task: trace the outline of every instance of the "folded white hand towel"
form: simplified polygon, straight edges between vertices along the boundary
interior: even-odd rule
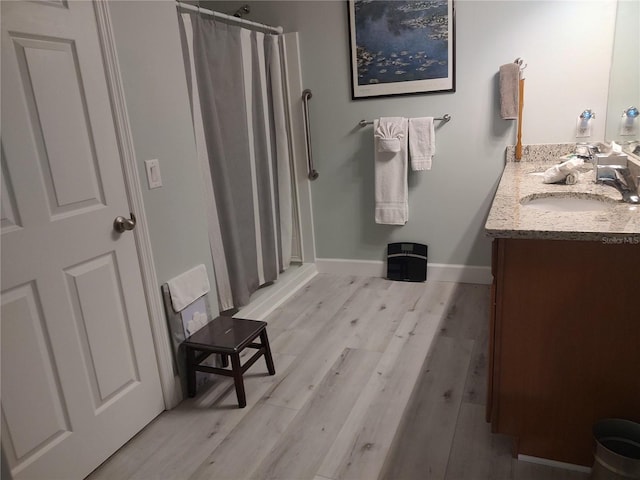
[[[559,165],[555,165],[545,171],[543,175],[543,183],[548,184],[561,182],[565,179],[567,174],[560,171]]]
[[[408,220],[408,189],[407,176],[408,170],[407,147],[407,119],[403,119],[400,123],[401,129],[397,138],[400,144],[400,150],[396,152],[391,151],[380,151],[379,146],[380,139],[378,135],[374,135],[375,198],[375,222],[379,224],[404,225]],[[374,132],[378,130],[379,120],[374,120]]]
[[[399,152],[401,149],[402,140],[406,137],[406,127],[402,127],[406,120],[402,117],[381,117],[375,129],[374,135],[378,140],[377,147],[377,151],[382,152]]]
[[[179,312],[198,299],[210,291],[210,286],[205,266],[201,264],[182,274],[172,279],[167,282],[171,297],[172,304],[175,311]]]
[[[508,63],[500,67],[499,72],[499,85],[501,108],[501,117],[506,120],[516,120],[518,117],[520,68],[518,64],[514,63]]]
[[[420,118],[413,118],[409,119],[409,151],[411,166],[412,170],[416,171],[425,170],[430,170],[432,165],[432,158],[435,153],[435,140],[434,121],[433,117],[422,117]]]
[[[583,165],[584,161],[579,158],[575,158],[553,166],[546,170],[543,175],[543,183],[557,183],[566,180],[567,175],[578,169]]]

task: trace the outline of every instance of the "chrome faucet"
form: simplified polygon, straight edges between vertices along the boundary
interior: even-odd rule
[[[582,144],[578,144],[575,151],[577,156],[592,163],[595,174],[595,183],[606,185],[616,188],[622,194],[622,198],[624,202],[635,204],[640,203],[640,177],[634,179],[627,165],[613,164],[600,164],[600,150],[598,145]]]
[[[580,158],[586,161],[593,163],[595,169],[596,163],[596,155],[600,152],[600,148],[596,145],[586,144],[577,144],[575,150],[575,154]]]
[[[640,203],[639,188],[640,178],[637,182],[631,174],[627,166],[619,165],[596,165],[596,183],[598,183],[614,187],[622,194],[622,198],[624,202],[635,204]]]

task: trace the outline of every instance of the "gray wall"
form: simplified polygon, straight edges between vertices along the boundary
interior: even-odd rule
[[[503,166],[505,146],[515,143],[515,123],[499,120],[496,75],[499,65],[523,56],[527,63],[523,143],[573,142],[577,115],[586,107],[605,114],[615,6],[613,2],[533,1],[456,1],[456,92],[351,101],[346,2],[309,0],[290,2],[253,1],[251,19],[284,26],[285,31],[300,31],[304,85],[314,91],[311,103],[312,144],[321,177],[312,184],[317,252],[319,258],[382,259],[388,241],[416,241],[430,244],[430,262],[488,266],[491,250],[482,228]],[[173,1],[112,1],[111,8],[139,168],[144,179],[144,159],[159,158],[165,187],[143,191],[160,283],[202,262],[213,276],[203,212],[202,188],[195,151]],[[431,172],[410,173],[410,220],[404,227],[380,226],[373,222],[373,155],[371,126],[360,130],[357,121],[386,115],[414,116],[439,115],[450,112],[454,119],[437,131],[437,152]],[[228,12],[244,2],[206,2],[207,6]],[[604,139],[604,121],[596,120],[591,141]]]
[[[204,208],[203,186],[197,160],[179,37],[175,3],[171,1],[117,1],[110,4],[119,60],[139,171],[155,263],[160,284],[202,262],[207,268],[213,291],[209,296],[213,313],[218,310]],[[158,158],[164,187],[149,190],[146,181],[144,160]]]
[[[499,119],[496,74],[500,65],[523,56],[527,62],[523,143],[574,142],[577,116],[587,107],[600,112],[602,121],[595,121],[591,142],[604,138],[604,121],[615,9],[614,2],[538,1],[456,1],[456,92],[351,101],[347,14],[346,1],[253,1],[248,19],[285,27],[285,31],[300,31],[304,85],[314,91],[310,105],[313,152],[320,178],[312,184],[317,254],[318,258],[337,258],[383,260],[386,243],[394,241],[415,241],[429,244],[429,262],[474,265],[490,265],[490,241],[484,236],[483,227],[503,166],[505,146],[515,143],[516,123]],[[409,180],[409,223],[401,227],[375,225],[374,218],[372,127],[358,128],[357,121],[384,116],[437,116],[450,113],[454,119],[437,131],[437,151],[431,172],[411,172]],[[229,13],[245,2],[209,2],[203,2],[207,7]]]

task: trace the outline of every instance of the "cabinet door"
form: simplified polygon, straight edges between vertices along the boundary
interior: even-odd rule
[[[592,426],[598,419],[617,416],[640,422],[640,386],[637,369],[640,364],[640,332],[637,319],[637,273],[640,269],[640,248],[631,244],[611,245],[598,242],[504,239],[498,249],[494,346],[492,423],[498,432],[517,437],[519,453],[576,464],[591,465],[593,443]]]

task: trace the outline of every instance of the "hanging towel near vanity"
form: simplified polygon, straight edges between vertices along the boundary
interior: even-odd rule
[[[375,207],[375,220],[377,224],[404,225],[408,220],[408,186],[407,182],[408,166],[408,144],[407,139],[408,119],[400,117],[382,117],[378,120],[374,120]]]
[[[434,121],[433,117],[421,117],[419,118],[410,118],[409,121],[408,134],[410,163],[413,171],[430,170],[432,165],[432,158],[435,153],[435,140]]]
[[[502,119],[509,120],[518,120],[519,96],[520,64],[515,63],[508,63],[500,67],[499,72],[499,88],[501,109],[500,110]]]

